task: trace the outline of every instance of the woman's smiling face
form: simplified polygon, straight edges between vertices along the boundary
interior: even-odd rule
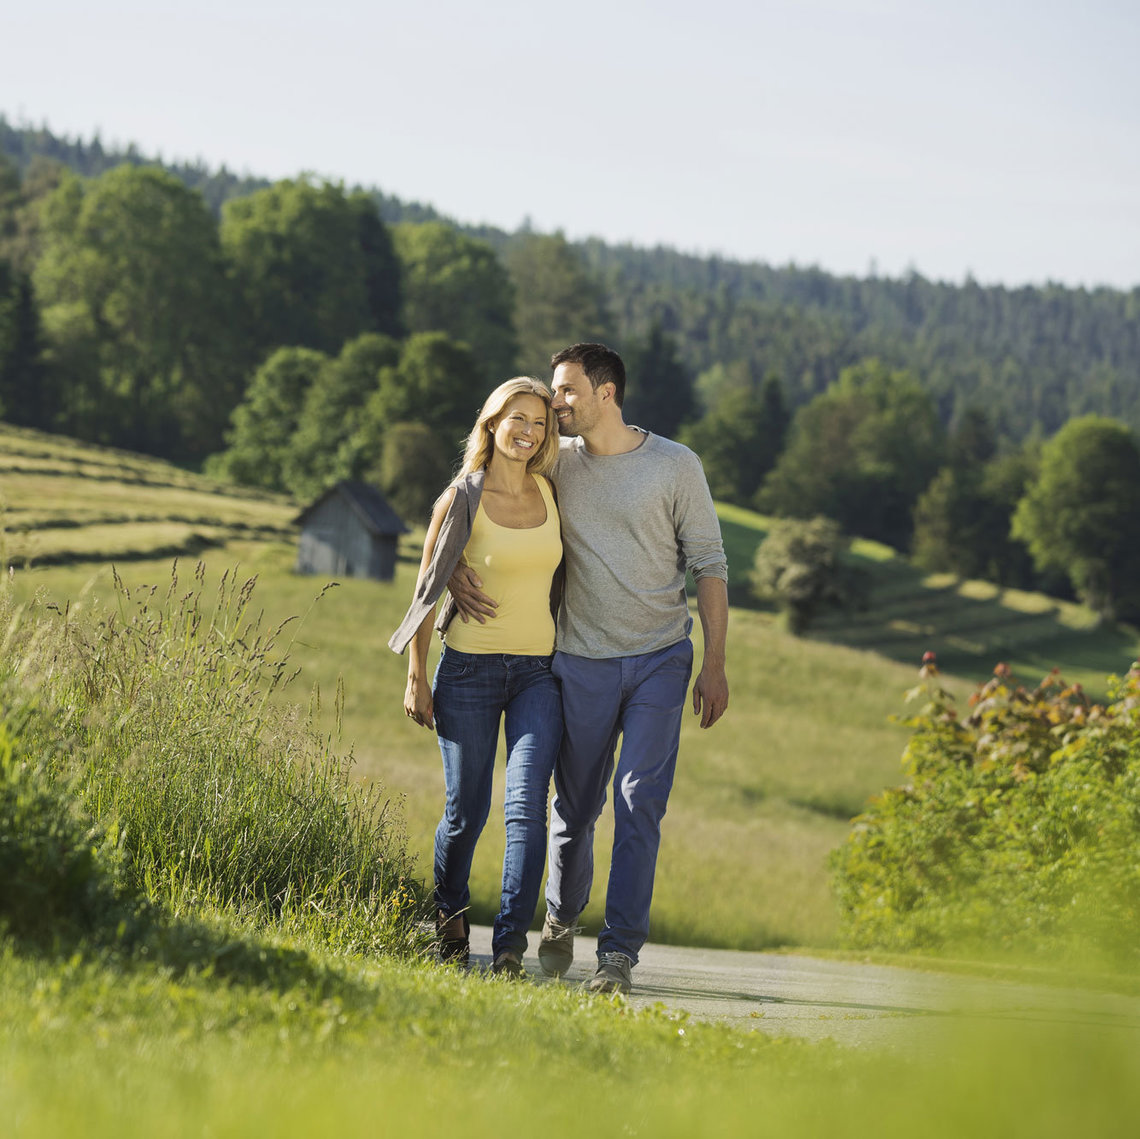
[[[536,395],[522,394],[509,399],[494,428],[495,453],[510,461],[528,462],[538,451],[546,435],[548,409],[544,401]]]

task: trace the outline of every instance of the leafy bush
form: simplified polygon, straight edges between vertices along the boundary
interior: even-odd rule
[[[287,654],[276,648],[283,626],[266,630],[250,612],[254,582],[223,575],[212,610],[203,604],[204,568],[199,564],[193,586],[180,596],[176,569],[164,597],[152,586],[131,591],[115,577],[117,607],[110,615],[35,607],[10,617],[0,668],[0,691],[38,691],[38,707],[21,731],[26,744],[47,756],[51,778],[72,782],[87,812],[119,837],[132,884],[176,916],[206,904],[304,928],[339,948],[403,950],[415,945],[420,902],[400,829],[379,794],[350,780],[351,758],[338,757],[310,723],[271,698],[291,678]]]
[[[33,764],[22,753],[9,723],[0,719],[0,930],[21,941],[47,946],[63,944],[82,936],[106,943],[133,933],[145,909],[139,893],[131,884],[116,832],[107,833],[81,812],[72,786],[52,778],[42,764]]]
[[[826,610],[851,608],[865,603],[867,583],[860,571],[844,562],[843,557],[849,543],[843,538],[838,524],[829,518],[817,517],[810,520],[787,519],[775,522],[756,551],[752,580],[754,591],[762,598],[776,601],[788,630],[795,635],[805,632],[813,620]]]
[[[1140,962],[1140,864],[1134,856],[1140,842],[1140,666],[1113,685],[1111,704],[1092,705],[1078,686],[1067,686],[1055,670],[1033,691],[1018,685],[1004,664],[970,698],[970,715],[960,718],[930,653],[909,699],[925,701],[918,713],[902,721],[915,731],[903,756],[908,782],[873,799],[832,861],[847,939],[854,945],[902,950],[1004,950],[1020,955],[1094,953],[1102,963],[1133,966]]]

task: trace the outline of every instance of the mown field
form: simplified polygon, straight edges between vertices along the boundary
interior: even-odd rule
[[[289,539],[296,510],[286,499],[243,489],[239,491],[161,462],[128,453],[0,424],[0,517],[4,544],[0,554],[8,564],[36,567],[191,554],[238,538]]]
[[[1055,663],[1094,692],[1103,690],[1106,674],[1126,670],[1137,649],[1131,634],[1096,629],[1090,614],[1080,608],[982,585],[924,578],[884,548],[861,542],[854,551],[876,574],[872,609],[843,620],[829,619],[807,640],[794,640],[780,631],[772,613],[753,605],[743,584],[766,521],[752,513],[725,506],[721,515],[735,586],[729,645],[730,711],[714,729],[704,732],[687,716],[676,786],[667,815],[653,912],[653,936],[660,940],[741,948],[832,944],[837,930],[825,862],[868,796],[897,780],[905,733],[887,718],[900,710],[923,651],[934,648],[949,671],[970,679],[983,679],[998,659],[1007,659],[1032,682]],[[278,497],[240,494],[159,462],[0,427],[0,501],[4,508],[3,548],[18,596],[96,607],[110,603],[110,561],[129,585],[167,583],[173,555],[205,561],[208,583],[230,569],[258,579],[254,600],[273,624],[295,615],[304,619],[288,628],[292,659],[303,671],[284,698],[321,704],[324,725],[354,751],[358,776],[376,781],[402,806],[409,844],[429,878],[431,841],[440,806],[442,779],[436,741],[401,714],[405,663],[385,647],[412,590],[420,535],[409,536],[393,583],[343,581],[314,604],[326,581],[294,575],[291,521],[298,506]],[[473,870],[474,917],[487,921],[495,911],[503,842],[497,800]],[[595,896],[584,922],[596,930],[609,835],[602,829]],[[970,680],[950,681],[964,696]]]

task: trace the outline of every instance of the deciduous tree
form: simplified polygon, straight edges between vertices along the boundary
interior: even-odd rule
[[[284,474],[293,437],[300,425],[307,394],[331,361],[325,354],[305,348],[280,348],[254,374],[242,400],[233,413],[230,428],[226,435],[227,449],[211,461],[210,468],[213,473],[245,485],[280,491],[288,490]]]
[[[1026,542],[1039,569],[1067,572],[1083,601],[1103,616],[1131,621],[1140,619],[1140,454],[1134,434],[1123,424],[1094,415],[1070,421],[1042,449],[1039,474],[1018,506],[1013,521],[1013,534]]]
[[[427,523],[435,500],[449,482],[456,459],[455,448],[449,447],[441,433],[423,423],[407,422],[392,425],[385,434],[380,465],[372,474],[372,480],[378,483],[392,506],[404,520],[413,525]]]
[[[442,331],[471,348],[484,385],[493,386],[514,374],[517,344],[513,323],[514,291],[506,270],[488,245],[439,222],[397,225],[392,232],[403,272],[404,318],[408,332]]]
[[[392,333],[399,331],[399,267],[388,232],[367,195],[346,196],[342,186],[305,179],[287,180],[226,203],[222,210],[221,238],[241,300],[250,358],[259,359],[280,346],[300,346],[336,354],[346,341],[370,331]]]
[[[966,578],[983,578],[1003,585],[1028,589],[1057,584],[1039,577],[1025,543],[1011,535],[1012,516],[1036,467],[1035,447],[1028,446],[980,462],[979,454],[992,454],[987,443],[980,450],[965,447],[957,437],[950,442],[953,461],[941,469],[916,502],[914,513],[913,559],[920,567],[937,572],[950,572]]]
[[[283,480],[291,492],[303,499],[309,499],[343,479],[358,477],[378,460],[380,439],[360,435],[367,400],[378,388],[382,371],[392,366],[399,357],[399,345],[389,337],[373,333],[356,338],[345,345],[339,356],[325,364],[307,390],[297,429],[290,440],[283,471]]]
[[[861,574],[842,560],[848,544],[835,521],[821,517],[810,520],[786,519],[775,523],[756,552],[752,579],[754,590],[760,597],[777,601],[789,631],[798,636],[805,632],[813,620],[825,610],[833,608],[849,608],[860,603],[865,595],[866,584]]]
[[[606,341],[611,335],[611,322],[606,312],[601,285],[588,271],[578,253],[560,233],[549,235],[528,232],[516,236],[507,244],[504,259],[514,287],[514,324],[518,339],[517,367],[520,372],[545,379],[550,374],[550,360],[553,354],[572,343]]]
[[[41,213],[42,253],[34,271],[35,288],[41,300],[50,360],[63,379],[61,426],[80,435],[172,457],[193,458],[217,449],[228,414],[238,398],[229,321],[233,311],[214,222],[201,197],[158,168],[122,166],[85,185],[69,175],[45,201]]]
[[[743,505],[750,503],[766,475],[775,465],[783,449],[789,417],[784,405],[782,385],[778,377],[768,376],[757,394],[750,386],[734,386],[722,391],[714,409],[682,432],[682,441],[697,451],[702,460],[714,497]]]
[[[931,398],[910,373],[890,369],[874,360],[843,370],[838,381],[795,414],[787,447],[761,489],[757,505],[773,513],[801,518],[822,515],[837,520],[845,532],[875,538],[903,549],[910,544],[913,505],[941,464],[945,446],[944,433]]]

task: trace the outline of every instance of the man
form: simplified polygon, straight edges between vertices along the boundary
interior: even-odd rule
[[[698,457],[684,446],[623,422],[625,371],[620,356],[602,344],[575,344],[552,357],[554,402],[562,444],[554,476],[562,517],[567,582],[558,618],[554,672],[562,684],[565,730],[554,777],[546,916],[538,956],[545,972],[561,975],[572,964],[575,923],[588,901],[593,875],[593,834],[612,778],[614,790],[614,838],[603,925],[598,937],[598,967],[589,989],[600,992],[630,991],[632,970],[647,936],[661,822],[673,782],[682,716],[693,659],[684,572],[693,572],[704,639],[703,665],[692,689],[692,705],[706,729],[726,711],[727,570],[717,517]],[[494,601],[481,593],[479,578],[461,566],[449,584],[462,614],[481,620],[494,615]],[[623,738],[615,770],[615,749],[619,733]]]

